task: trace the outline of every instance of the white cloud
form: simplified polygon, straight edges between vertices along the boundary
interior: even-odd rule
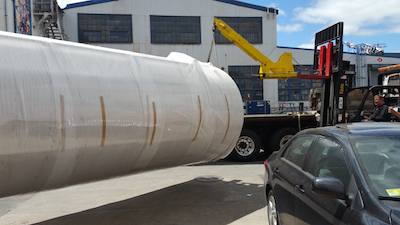
[[[383,1],[369,0],[315,0],[310,7],[300,7],[295,9],[295,20],[307,23],[330,25],[334,24],[340,21],[344,22],[344,31],[346,35],[368,36],[392,33],[400,33],[400,17],[398,16],[400,7],[400,0],[387,0]]]
[[[300,45],[297,47],[299,48],[314,49],[314,43],[310,43],[306,44],[308,43]]]
[[[283,26],[279,25],[278,23],[277,27],[277,31],[280,32],[290,33],[299,31],[303,30],[303,26],[302,25],[297,23],[298,24],[290,24]]]
[[[311,38],[309,41],[309,43],[304,43],[296,47],[300,48],[313,49],[314,49],[315,41],[315,37]],[[319,50],[319,47],[318,48]]]
[[[276,7],[274,8],[278,7],[278,4],[273,2],[268,4],[270,8],[271,7]]]

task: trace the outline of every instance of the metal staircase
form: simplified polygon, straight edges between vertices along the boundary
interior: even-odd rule
[[[47,27],[45,31],[46,37],[54,39],[63,40],[63,37],[57,23],[50,23]]]
[[[60,19],[61,10],[58,5],[56,0],[33,0],[33,13],[37,27],[42,31],[42,35],[46,37],[54,39],[63,40],[63,33],[60,24]]]

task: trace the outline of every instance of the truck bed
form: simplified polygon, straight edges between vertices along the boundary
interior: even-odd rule
[[[258,128],[276,126],[285,127],[289,127],[298,128],[300,123],[301,130],[304,129],[317,126],[317,122],[315,116],[311,114],[259,114],[255,115],[244,115],[244,128],[252,127],[252,130]]]

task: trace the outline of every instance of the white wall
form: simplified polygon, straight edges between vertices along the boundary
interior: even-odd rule
[[[211,48],[213,20],[214,16],[221,17],[262,17],[263,31],[263,44],[254,44],[255,47],[274,62],[278,60],[281,54],[285,52],[291,52],[294,58],[299,64],[308,65],[313,65],[314,49],[277,48],[277,15],[272,13],[220,2],[212,0],[138,0],[122,0],[69,9],[64,10],[64,24],[65,32],[70,41],[78,42],[77,13],[84,13],[113,14],[132,14],[132,19],[133,43],[127,44],[95,44],[101,46],[161,56],[166,56],[173,51],[182,52],[191,56],[201,61],[206,61]],[[191,16],[201,16],[201,44],[197,45],[161,44],[151,44],[150,29],[150,15]],[[260,65],[233,44],[224,44],[213,47],[210,61],[214,66],[228,68],[229,65]],[[271,108],[279,107],[278,94],[278,80],[274,79],[272,80],[264,80],[264,100],[271,101]],[[400,64],[400,59],[387,57],[367,56],[367,64]],[[344,54],[344,60],[348,60],[354,65],[356,61],[355,54]],[[308,107],[308,101],[304,101],[304,106]],[[381,62],[377,61],[379,57],[383,60]],[[299,102],[295,101],[296,108]]]
[[[201,61],[206,61],[211,47],[213,20],[215,16],[228,17],[263,17],[263,44],[258,44],[254,45],[261,51],[266,53],[268,49],[273,49],[276,45],[276,15],[263,11],[210,0],[148,0],[144,1],[140,0],[122,0],[69,9],[64,10],[64,22],[65,32],[70,41],[78,42],[77,13],[132,14],[132,19],[133,43],[127,44],[95,44],[102,46],[126,50],[161,56],[166,56],[173,51],[183,52]],[[150,15],[181,16],[201,16],[201,44],[197,45],[163,44],[151,44],[150,29]],[[234,45],[229,44],[227,45],[219,45],[212,51],[211,63],[216,66],[226,68],[230,65],[259,65],[256,62]]]
[[[5,0],[0,0],[0,19],[1,17],[0,22],[1,20],[0,25],[0,29],[1,31],[5,31],[6,29],[6,25],[5,20],[6,22],[5,15]]]
[[[9,0],[0,0],[0,30],[3,31],[15,32],[14,23],[14,22],[13,1]]]

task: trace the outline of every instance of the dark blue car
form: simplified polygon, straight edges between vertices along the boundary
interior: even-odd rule
[[[340,124],[336,126],[304,130],[298,133],[283,147],[278,151],[273,153],[265,162],[265,190],[268,207],[269,225],[282,224],[311,224],[315,225],[328,224],[400,224],[400,123],[361,122],[352,124]]]

